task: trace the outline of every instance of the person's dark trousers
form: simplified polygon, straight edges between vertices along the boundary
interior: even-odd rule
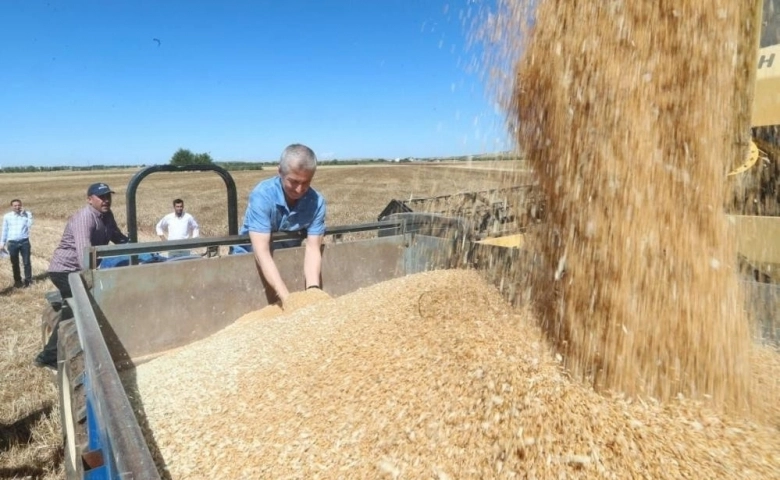
[[[61,294],[63,301],[58,322],[54,327],[45,347],[36,357],[35,362],[41,366],[48,366],[56,368],[57,362],[57,354],[58,332],[59,324],[63,321],[73,318],[73,312],[64,300],[73,296],[68,281],[68,275],[72,272],[49,272],[49,278]]]
[[[15,241],[8,241],[8,251],[12,265],[13,276],[16,286],[22,286],[22,281],[19,258],[21,256],[22,261],[24,268],[24,286],[30,285],[32,277],[30,255],[31,257],[31,245],[28,238],[23,240]]]

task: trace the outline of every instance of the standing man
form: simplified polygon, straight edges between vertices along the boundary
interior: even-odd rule
[[[199,225],[191,214],[184,212],[184,200],[176,198],[173,202],[174,211],[164,216],[156,225],[156,231],[161,240],[166,240],[165,231],[167,231],[167,240],[176,240],[199,237]],[[168,252],[168,257],[171,258],[190,255],[190,250],[176,250]]]
[[[63,305],[59,322],[72,318],[72,312],[64,301],[72,296],[68,278],[70,273],[77,272],[87,268],[84,262],[84,252],[87,247],[105,245],[111,242],[118,244],[127,243],[129,239],[119,230],[111,210],[112,191],[106,183],[96,183],[89,186],[87,193],[87,205],[79,210],[68,219],[60,242],[53,255],[49,268],[49,277],[62,296]],[[44,348],[35,359],[35,364],[40,367],[57,368],[57,358],[58,322]]]
[[[30,228],[33,223],[33,217],[31,212],[24,210],[21,200],[13,199],[10,204],[12,210],[3,216],[2,233],[0,237],[0,249],[6,249],[9,254],[12,267],[15,288],[30,287],[32,281],[31,262],[31,245],[29,240]],[[24,279],[22,282],[19,259],[20,255],[24,269]]]
[[[243,224],[239,233],[249,235],[254,256],[263,277],[283,304],[290,292],[282,279],[272,256],[273,248],[299,246],[302,240],[291,240],[271,243],[272,232],[297,232],[302,231],[306,233],[306,242],[304,258],[304,271],[306,288],[320,288],[321,264],[321,248],[325,231],[325,223],[326,205],[323,196],[310,187],[317,165],[315,153],[309,147],[299,144],[292,144],[285,148],[281,156],[278,168],[278,175],[259,183],[251,192]]]

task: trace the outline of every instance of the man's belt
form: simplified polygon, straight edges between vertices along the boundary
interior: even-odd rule
[[[8,240],[7,244],[8,243],[21,243],[28,242],[29,240],[29,238],[23,238],[25,239],[15,240]]]

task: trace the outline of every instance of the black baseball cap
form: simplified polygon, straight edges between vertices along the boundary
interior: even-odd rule
[[[107,184],[103,183],[97,183],[90,185],[87,191],[87,196],[93,196],[91,195],[100,196],[110,193],[115,193]]]

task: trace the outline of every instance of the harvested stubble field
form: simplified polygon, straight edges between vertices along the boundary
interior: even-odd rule
[[[26,290],[14,289],[10,265],[5,259],[0,264],[0,376],[0,478],[32,478],[48,480],[62,477],[61,462],[62,453],[57,394],[50,372],[32,367],[32,359],[41,346],[39,319],[44,303],[44,294],[54,288],[45,276],[50,257],[60,238],[67,217],[85,203],[86,187],[93,182],[105,181],[116,191],[113,208],[120,227],[126,229],[125,198],[126,185],[136,170],[112,170],[96,172],[74,172],[0,175],[0,190],[3,194],[2,204],[7,205],[14,198],[20,198],[36,218],[31,238],[34,285]],[[497,187],[500,183],[500,171],[459,169],[436,165],[402,165],[321,167],[312,185],[326,195],[328,203],[328,224],[337,225],[372,221],[391,199],[455,193]],[[227,233],[226,196],[223,181],[217,175],[200,173],[168,174],[158,173],[145,178],[138,191],[139,239],[156,240],[153,229],[158,219],[171,210],[171,201],[179,196],[185,200],[186,209],[196,217],[205,236],[223,235]],[[275,174],[273,169],[260,171],[238,172],[233,175],[237,185],[240,223],[249,192],[257,182]]]

